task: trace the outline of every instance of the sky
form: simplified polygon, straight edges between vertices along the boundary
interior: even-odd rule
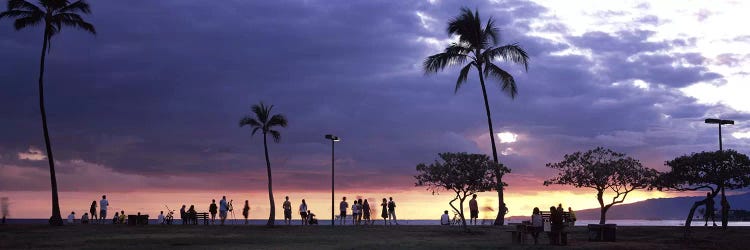
[[[562,202],[579,210],[598,206],[591,190],[541,184],[556,174],[544,164],[561,160],[564,154],[604,146],[638,159],[647,167],[665,171],[664,162],[684,154],[718,149],[717,128],[702,122],[706,118],[734,119],[737,123],[724,128],[723,146],[750,155],[750,100],[744,96],[749,92],[750,30],[739,28],[749,22],[747,1],[574,1],[536,0],[442,1],[277,1],[133,0],[129,1],[91,1],[92,14],[84,17],[98,28],[96,36],[68,28],[53,39],[47,61],[45,92],[63,214],[88,211],[89,203],[107,193],[113,209],[151,213],[188,203],[207,210],[209,200],[226,195],[237,201],[250,200],[252,218],[267,218],[269,207],[262,138],[237,124],[261,100],[286,116],[290,125],[282,130],[282,142],[269,144],[276,204],[289,195],[295,207],[303,197],[322,219],[330,212],[331,146],[322,136],[331,133],[343,138],[336,145],[336,203],[343,196],[378,200],[393,196],[402,219],[437,219],[452,197],[447,193],[434,194],[414,185],[415,165],[433,162],[441,152],[491,153],[486,116],[477,77],[471,73],[465,85],[454,94],[458,66],[433,75],[425,75],[421,67],[424,58],[439,52],[455,39],[446,32],[446,24],[463,6],[479,10],[481,18],[493,17],[501,31],[500,45],[518,43],[530,56],[528,72],[516,64],[498,63],[515,77],[519,94],[514,100],[502,93],[494,81],[487,87],[500,160],[513,171],[504,178],[510,215],[528,215],[533,207],[546,207]],[[16,32],[6,18],[0,22],[0,196],[9,197],[11,218],[44,218],[50,215],[49,170],[45,159],[36,83],[42,32],[40,26]],[[481,193],[482,217],[492,217],[497,205],[495,193]],[[626,202],[687,194],[655,192],[632,193]]]

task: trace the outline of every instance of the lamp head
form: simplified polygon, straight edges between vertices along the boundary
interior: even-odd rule
[[[340,141],[339,137],[336,136],[331,134],[327,134],[326,133],[325,138],[333,141]]]
[[[726,125],[728,124],[733,125],[734,123],[734,121],[732,120],[726,120],[718,119],[708,118],[710,119],[705,119],[705,123],[710,124],[715,124]]]

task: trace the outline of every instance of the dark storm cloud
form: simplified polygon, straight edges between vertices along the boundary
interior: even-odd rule
[[[653,150],[668,155],[685,150],[668,146],[678,144],[702,145],[715,142],[713,135],[686,125],[689,121],[700,120],[709,108],[673,90],[691,83],[722,78],[704,67],[705,57],[695,54],[638,54],[663,51],[680,44],[674,41],[647,41],[654,33],[642,30],[589,32],[579,36],[567,34],[569,27],[544,15],[550,10],[528,1],[479,2],[443,1],[436,3],[405,1],[229,1],[207,6],[206,1],[94,1],[91,20],[100,31],[96,37],[69,29],[53,40],[52,51],[48,58],[47,101],[56,159],[62,162],[62,172],[72,173],[94,164],[131,176],[144,176],[143,187],[186,188],[178,179],[210,174],[253,174],[247,180],[238,180],[237,188],[263,188],[264,168],[262,139],[250,136],[249,128],[238,128],[238,120],[260,101],[275,105],[274,111],[287,115],[290,126],[282,131],[282,143],[269,145],[277,186],[311,189],[324,188],[330,165],[330,145],[322,136],[333,132],[344,139],[336,145],[337,167],[343,178],[362,180],[361,187],[410,187],[415,164],[434,160],[437,152],[454,151],[478,152],[490,147],[486,137],[472,141],[487,131],[483,104],[475,74],[457,94],[452,94],[458,69],[426,77],[420,69],[423,58],[440,50],[424,42],[424,38],[447,39],[445,24],[463,6],[479,8],[483,17],[493,16],[501,29],[503,43],[520,43],[532,57],[528,74],[518,66],[499,63],[515,75],[521,93],[515,101],[502,94],[494,84],[488,88],[496,131],[508,130],[525,136],[516,144],[499,144],[499,151],[511,146],[518,153],[500,157],[516,172],[542,175],[543,164],[573,150],[606,144],[631,153]],[[0,61],[0,109],[4,119],[0,126],[0,164],[45,169],[45,161],[19,160],[16,153],[43,147],[37,107],[35,84],[40,29],[14,33],[8,22],[0,21],[0,57],[13,59]],[[543,31],[561,33],[566,42],[526,35],[535,21],[543,23]],[[643,90],[627,83],[637,79],[666,87]],[[593,57],[560,53],[573,47],[592,51]],[[423,27],[416,11],[432,17],[431,28]],[[161,182],[153,176],[174,177],[178,180]],[[671,67],[675,61],[688,61],[689,66]],[[643,17],[639,22],[654,23],[654,17]],[[27,189],[47,189],[45,183]],[[223,188],[213,183],[206,188]]]

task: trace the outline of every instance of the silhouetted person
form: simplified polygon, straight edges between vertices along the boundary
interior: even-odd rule
[[[242,211],[242,214],[245,220],[245,224],[248,224],[248,219],[250,207],[249,206],[249,202],[250,201],[246,200]]]
[[[308,219],[307,214],[308,208],[306,203],[304,199],[302,199],[302,201],[299,207],[299,211],[301,218],[302,225],[304,225],[308,224]]]
[[[187,212],[189,220],[189,224],[193,224],[197,225],[197,213],[194,207],[194,205],[191,205]]]
[[[160,211],[160,215],[159,213],[157,220],[157,224],[163,224],[165,223],[165,219],[163,211]]]
[[[478,195],[474,194],[469,202],[470,214],[470,224],[476,225],[478,217],[479,210],[478,208],[478,204],[476,200],[477,196]]]
[[[356,199],[353,201],[352,208],[352,225],[357,225],[357,220],[359,213],[359,209],[358,202]]]
[[[440,221],[441,225],[450,225],[450,218],[448,214],[448,210],[446,210],[445,209],[444,214],[441,215],[441,217]]]
[[[91,219],[96,221],[98,219],[97,214],[97,204],[95,200],[91,204],[89,212],[91,215]]]
[[[561,213],[558,209],[553,206],[550,208],[551,232],[549,233],[550,239],[550,244],[557,245],[561,244],[560,243],[560,233],[562,229],[563,225],[563,217]]]
[[[569,224],[571,227],[575,226],[575,222],[577,219],[575,214],[573,210],[572,210],[570,206],[568,209],[570,221],[569,220]]]
[[[365,225],[371,224],[371,208],[366,198],[362,207],[363,216],[365,221]]]
[[[229,211],[229,206],[226,200],[226,196],[223,196],[220,202],[219,207],[219,216],[220,214],[221,225],[224,225],[225,221],[227,217],[228,209]]]
[[[384,226],[387,225],[388,213],[388,204],[386,198],[384,198],[382,199],[381,208],[381,217],[383,218],[384,222]]]
[[[112,220],[113,224],[118,224],[119,220],[119,213],[117,212],[116,211]]]
[[[84,214],[81,218],[81,224],[89,224],[89,217],[88,213],[84,213]]]
[[[216,206],[215,199],[212,199],[212,202],[209,207],[209,212],[211,215],[211,224],[215,224],[215,218],[218,211],[217,204]]]
[[[704,217],[705,222],[704,226],[707,226],[708,221],[710,216],[713,223],[713,226],[717,226],[715,222],[715,203],[712,197],[710,192],[708,192],[705,201],[706,199],[706,205]]]
[[[399,225],[397,221],[395,210],[396,205],[392,197],[389,197],[388,208],[389,223],[393,223],[397,225]]]
[[[107,209],[109,205],[107,198],[106,200],[106,195],[103,195],[101,200],[100,201],[100,213],[99,218],[102,222],[103,223],[105,221],[107,213]]]
[[[286,196],[282,208],[283,206],[284,214],[284,220],[285,224],[289,225],[291,223],[292,215],[292,208],[291,203],[288,196]]]
[[[124,213],[124,210],[121,210],[119,218],[119,223],[121,224],[125,224],[125,221],[126,217]]]
[[[74,224],[75,220],[75,212],[71,212],[67,218],[67,222],[70,224]]]
[[[307,211],[307,215],[309,219],[308,224],[311,225],[316,225],[318,224],[318,220],[314,217],[317,216],[309,210]]]
[[[728,224],[728,213],[730,209],[730,205],[727,199],[726,200],[726,196],[722,196],[721,202],[722,208],[722,225],[723,227]]]
[[[543,226],[544,226],[543,221],[541,214],[541,213],[538,207],[534,207],[531,218],[531,228],[532,236],[534,239],[534,243],[537,244],[539,235],[544,229]]]
[[[340,221],[339,219],[340,225],[342,225],[346,223],[347,212],[348,204],[346,201],[346,197],[343,197],[341,202],[340,203]]]
[[[186,210],[186,205],[183,204],[180,210],[180,217],[182,221],[182,224],[185,225],[188,223],[188,216]]]
[[[363,215],[363,201],[362,199],[358,199],[357,202],[358,209],[357,220],[357,224],[358,226],[361,222]]]

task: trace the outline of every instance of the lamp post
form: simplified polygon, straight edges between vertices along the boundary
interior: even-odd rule
[[[726,120],[710,118],[709,119],[705,119],[705,123],[710,124],[718,124],[719,128],[719,146],[720,152],[723,151],[722,132],[722,128],[721,130],[722,125],[733,125],[735,121],[731,120]],[[722,218],[722,227],[725,228],[728,222],[728,218],[727,214],[729,209],[728,204],[725,193],[725,188],[723,185],[721,188],[721,196]]]
[[[331,176],[331,193],[331,226],[334,227],[335,223],[335,218],[334,211],[335,213],[334,202],[334,179],[335,181],[334,174],[334,166],[335,160],[334,156],[335,148],[335,142],[336,142],[340,141],[339,137],[336,136],[331,134],[324,135],[326,139],[331,140],[332,152],[331,150],[332,155],[331,170],[332,175]]]
[[[705,119],[705,123],[710,124],[718,124],[719,128],[719,147],[720,151],[723,151],[722,134],[722,125],[733,125],[735,121],[731,120],[727,120],[708,118],[710,119]]]

